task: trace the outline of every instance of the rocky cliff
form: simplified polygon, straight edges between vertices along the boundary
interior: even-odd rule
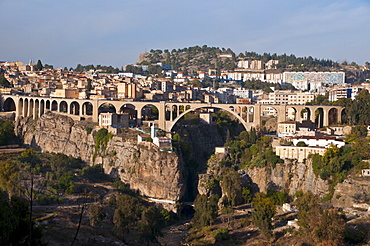
[[[105,172],[120,178],[124,183],[129,184],[131,189],[138,190],[142,195],[157,199],[167,200],[175,202],[180,200],[184,196],[185,187],[184,166],[182,162],[178,157],[176,153],[169,153],[161,151],[153,144],[148,142],[138,144],[131,139],[125,139],[114,135],[109,141],[104,149],[97,152],[96,149],[94,135],[95,129],[89,134],[84,125],[65,116],[54,114],[50,112],[43,114],[39,119],[35,120],[28,118],[20,120],[16,123],[16,133],[23,138],[25,144],[45,152],[62,153],[76,158],[80,157],[84,161],[91,165],[100,164],[104,167]]]
[[[280,164],[278,163],[275,168],[269,167],[248,169],[244,169],[240,172],[250,178],[253,183],[257,187],[260,192],[267,192],[268,189],[283,190],[287,190],[292,195],[297,191],[301,190],[305,192],[310,191],[317,195],[322,197],[329,192],[329,186],[328,182],[318,177],[317,178],[313,172],[311,163],[308,161],[305,163],[300,163],[296,161],[285,160],[285,162]]]
[[[289,192],[291,196],[297,191],[301,190],[305,192],[310,191],[319,196],[322,197],[329,192],[329,186],[328,182],[323,180],[320,178],[315,176],[310,162],[304,163],[300,163],[296,161],[286,160],[282,164],[277,163],[275,168],[269,167],[265,167],[261,168],[257,167],[253,168],[246,168],[239,171],[242,183],[251,184],[254,192],[266,192],[271,189],[280,191],[284,190]],[[199,176],[200,180],[199,181],[198,190],[200,194],[211,194],[215,192],[215,190],[211,190],[205,189],[205,184],[209,183],[213,178],[219,176],[221,170],[219,167],[220,163],[225,159],[225,155],[219,154],[209,158],[207,174],[203,174]]]
[[[336,185],[332,200],[333,205],[337,207],[357,207],[365,209],[370,209],[370,177],[355,177],[353,178],[349,178],[340,183]]]

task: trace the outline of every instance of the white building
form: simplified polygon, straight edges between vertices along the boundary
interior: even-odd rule
[[[238,89],[234,89],[232,93],[234,93],[232,94],[238,97],[245,98],[252,98],[253,94],[252,90],[250,90],[243,88],[236,88]]]
[[[345,142],[338,140],[334,137],[320,136],[303,136],[299,137],[296,137],[292,138],[292,141],[294,145],[297,145],[298,142],[304,142],[307,146],[312,147],[320,147],[327,148],[331,146],[332,145],[334,145],[338,147],[343,147],[345,144]]]
[[[129,114],[125,113],[124,114],[108,113],[103,113],[99,114],[99,126],[104,127],[110,127],[117,128],[128,127],[129,125]]]
[[[324,155],[326,148],[316,147],[308,147],[288,146],[276,146],[276,155],[283,159],[296,159],[300,162],[302,162],[306,159],[307,159],[310,154],[317,154]]]

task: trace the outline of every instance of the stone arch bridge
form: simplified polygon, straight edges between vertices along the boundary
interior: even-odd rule
[[[186,103],[162,101],[161,102],[139,101],[105,100],[74,99],[64,98],[55,98],[28,96],[11,95],[0,95],[1,112],[14,112],[16,117],[27,117],[31,116],[35,118],[39,117],[47,111],[57,112],[97,122],[100,113],[105,112],[128,113],[132,122],[140,125],[144,121],[153,121],[157,123],[159,128],[170,132],[175,124],[186,114],[193,111],[204,112],[211,112],[215,109],[225,110],[238,119],[241,124],[248,130],[252,127],[257,127],[261,125],[263,116],[268,111],[273,111],[277,118],[278,122],[290,120],[302,121],[303,120],[310,120],[317,123],[317,128],[340,122],[344,107],[340,106],[325,106],[317,105],[313,106],[303,105],[271,105],[249,104],[224,104],[198,103],[190,102]]]

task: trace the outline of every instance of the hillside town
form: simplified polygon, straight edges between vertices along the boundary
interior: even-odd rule
[[[116,74],[109,74],[96,68],[85,72],[76,72],[72,70],[50,68],[38,70],[35,63],[31,62],[25,65],[21,62],[0,62],[0,75],[6,79],[10,84],[1,86],[1,93],[60,98],[73,98],[99,100],[100,99],[146,101],[200,102],[223,103],[250,103],[278,105],[282,104],[299,105],[305,105],[321,95],[328,95],[329,102],[334,102],[341,98],[354,98],[360,90],[370,88],[369,82],[365,82],[359,85],[352,85],[346,82],[345,73],[340,71],[328,72],[295,72],[267,73],[265,67],[273,66],[277,61],[271,60],[265,64],[261,61],[254,60],[250,61],[238,61],[238,68],[231,72],[223,72],[218,76],[215,71],[210,68],[208,72],[200,71],[193,75],[185,75],[181,72],[171,70],[171,66],[159,63],[153,65],[161,67],[162,74],[154,74],[142,75],[129,72],[120,72]],[[271,83],[277,85],[291,85],[294,90],[276,90],[273,85],[270,92],[266,92],[260,89],[248,89],[243,87],[240,82],[247,82],[256,81]],[[204,81],[211,81],[211,86],[205,87],[201,86]],[[135,65],[145,71],[149,66]]]
[[[142,203],[155,203],[155,207],[184,216],[194,216],[191,223],[195,231],[185,229],[180,241],[186,239],[189,245],[205,245],[192,238],[207,226],[211,226],[219,215],[226,228],[212,229],[220,235],[231,235],[240,228],[249,233],[259,227],[263,242],[282,232],[281,240],[304,227],[301,223],[299,199],[312,200],[318,206],[319,198],[331,200],[334,207],[343,209],[343,216],[354,223],[367,219],[369,211],[366,180],[370,177],[369,155],[365,149],[368,145],[352,147],[359,139],[367,139],[370,134],[369,120],[359,113],[365,114],[362,104],[354,105],[359,101],[364,102],[369,98],[370,82],[368,78],[360,83],[349,83],[346,77],[347,72],[338,68],[326,71],[297,71],[277,69],[278,60],[263,61],[239,58],[233,70],[207,69],[189,74],[182,69],[173,70],[171,65],[161,63],[129,65],[112,73],[98,67],[67,69],[55,69],[49,65],[42,66],[41,61],[24,64],[20,62],[0,62],[0,88],[2,111],[0,115],[6,119],[10,114],[26,146],[50,152],[60,153],[78,158],[108,174],[120,178],[127,194],[128,187],[144,197]],[[253,216],[258,210],[258,198],[265,207],[271,203],[271,213],[266,222],[271,226],[268,230],[259,226]],[[53,193],[57,186],[60,195],[75,192],[71,171],[71,187],[56,185],[54,180],[47,181]],[[108,223],[117,228],[125,226],[117,220],[116,210]],[[216,202],[202,212],[208,219],[204,221],[198,217],[202,208],[214,198]],[[93,171],[85,175],[81,169],[74,180],[86,182],[87,175],[95,175]],[[271,200],[275,196],[284,196],[272,203],[264,197],[265,192]],[[243,221],[238,216],[255,224],[251,227],[243,225]],[[354,169],[356,173],[344,181],[344,176]],[[113,208],[108,205],[98,205],[111,213]],[[352,68],[368,72],[369,66]],[[233,58],[229,54],[219,55],[222,59]],[[129,226],[143,233],[141,228],[133,224]],[[292,199],[303,191],[308,195]],[[215,236],[207,242],[215,243],[219,239]],[[246,238],[234,236],[235,243]],[[235,227],[226,221],[231,219],[237,223]],[[151,232],[155,236],[152,242],[157,242],[159,235]],[[104,197],[114,192],[111,187]],[[273,221],[276,207],[280,210]],[[173,234],[160,244],[165,245]],[[117,237],[106,232],[102,238],[109,234],[111,238]],[[89,235],[83,239],[91,243]],[[209,236],[205,231],[200,238]],[[333,221],[343,222],[334,216]],[[128,103],[134,108],[125,108]],[[187,118],[182,123],[178,118]],[[109,198],[115,202],[120,198]],[[188,167],[184,172],[182,164]],[[93,184],[94,188],[104,186]],[[133,245],[141,240],[136,238]],[[159,128],[167,124],[168,128]]]
[[[327,72],[296,72],[268,73],[280,62],[276,60],[264,61],[240,59],[234,72],[221,71],[220,75],[216,76],[216,70],[210,68],[208,72],[198,71],[192,75],[185,75],[172,69],[171,65],[159,63],[151,65],[160,68],[161,74],[149,74],[145,75],[122,71],[115,74],[105,72],[101,69],[91,69],[87,71],[80,72],[64,69],[54,69],[50,66],[40,69],[40,60],[37,64],[31,61],[27,65],[20,62],[0,62],[1,75],[7,82],[0,87],[1,94],[22,95],[51,98],[59,98],[101,100],[138,101],[157,102],[161,101],[180,102],[194,102],[207,103],[271,105],[271,107],[265,107],[260,115],[266,118],[277,117],[277,112],[272,105],[308,105],[314,103],[318,97],[326,97],[329,102],[348,98],[353,100],[362,89],[370,90],[370,83],[366,82],[359,85],[352,85],[346,82],[345,73],[341,71]],[[317,123],[305,113],[300,117],[303,121],[298,121],[299,117],[294,116],[297,112],[291,109],[286,112],[286,121],[278,122],[276,127],[272,130],[278,138],[286,139],[282,142],[291,142],[294,146],[286,146],[279,144],[275,147],[277,154],[283,158],[297,158],[300,162],[313,153],[324,153],[326,147],[333,145],[341,147],[343,143],[332,139],[338,137],[343,137],[350,132],[350,127],[342,125],[327,126],[323,131],[323,122]],[[121,112],[104,112],[99,115],[99,125],[117,134],[117,128],[129,126],[129,114]],[[291,86],[289,90],[276,90],[274,86],[270,86],[270,91],[259,89],[248,89],[242,86],[242,82],[254,81],[279,85]],[[171,149],[170,138],[163,136],[162,140],[163,144],[158,143],[158,137],[153,132],[149,135],[138,135],[138,141],[142,142],[146,137],[151,136],[156,138],[155,144],[161,147],[166,146],[166,149]],[[148,65],[133,65],[143,71],[148,73]],[[306,146],[296,147],[298,137]],[[201,86],[207,81],[211,81],[210,86],[206,87]],[[221,56],[228,59],[232,56],[226,54]],[[368,68],[364,65],[362,69]]]

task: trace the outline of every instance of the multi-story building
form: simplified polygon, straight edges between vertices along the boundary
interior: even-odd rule
[[[333,102],[339,100],[337,99],[346,98],[351,98],[353,101],[357,95],[363,88],[363,87],[356,86],[348,88],[348,87],[335,88],[330,90],[329,91],[329,101]]]
[[[252,98],[253,94],[252,90],[247,89],[243,88],[236,88],[238,89],[234,89],[232,93],[234,93],[232,94],[238,97],[245,98]]]
[[[117,128],[128,127],[129,125],[129,114],[125,113],[124,114],[108,113],[100,113],[99,116],[99,126],[104,127],[110,127]]]
[[[310,93],[303,92],[287,91],[276,91],[268,94],[268,103],[264,103],[266,104],[270,104],[279,105],[283,104],[296,105],[305,105],[306,103],[311,101],[315,99],[315,95],[314,95]]]
[[[341,85],[345,84],[345,72],[283,72],[283,82],[291,84],[297,88],[297,89],[306,90],[308,89],[312,91],[312,90],[316,89],[323,84],[328,85]]]

